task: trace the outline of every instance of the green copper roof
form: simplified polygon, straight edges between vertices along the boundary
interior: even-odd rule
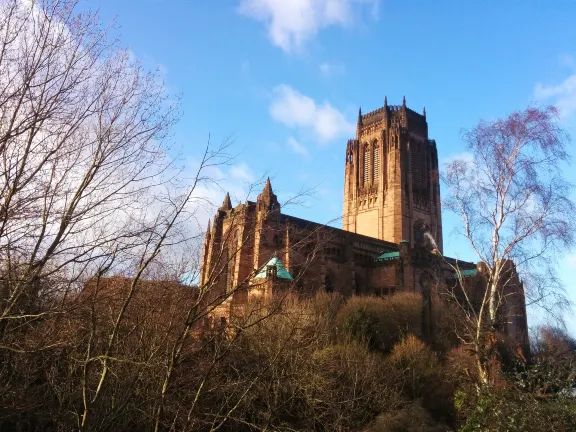
[[[461,277],[465,278],[469,277],[473,277],[477,275],[477,273],[478,273],[476,269],[470,269],[468,270],[462,270],[460,271]],[[453,278],[458,278],[458,275],[455,271],[453,274]]]
[[[382,254],[378,257],[374,260],[376,261],[378,261],[393,260],[399,258],[400,254],[397,250],[396,252],[387,252]]]
[[[268,267],[276,267],[276,278],[283,279],[292,281],[293,279],[289,272],[285,268],[281,260],[276,257],[271,258],[259,271],[254,277],[254,279],[262,279],[266,278],[268,273],[267,271]]]

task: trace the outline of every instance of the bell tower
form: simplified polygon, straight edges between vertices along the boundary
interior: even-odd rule
[[[383,107],[366,114],[359,112],[355,139],[349,140],[346,147],[343,211],[343,229],[398,244],[403,240],[409,241],[412,247],[425,244],[442,250],[442,228],[437,150],[435,141],[428,138],[428,128],[425,108],[422,115],[408,108],[404,97],[402,105],[388,105],[386,96]],[[430,235],[437,245],[430,244]]]

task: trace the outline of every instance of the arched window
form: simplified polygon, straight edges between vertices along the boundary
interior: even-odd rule
[[[428,227],[423,221],[419,220],[414,225],[414,242],[419,245],[424,245],[425,241],[425,233],[429,231]]]
[[[412,185],[414,192],[420,193],[424,193],[428,190],[427,169],[426,151],[423,144],[415,141],[410,141],[410,157],[411,169]]]
[[[325,277],[325,291],[329,293],[333,292],[334,289],[333,284],[332,278],[328,273]]]
[[[373,147],[373,163],[372,178],[372,182],[376,183],[378,181],[380,169],[380,157],[379,146],[375,143]]]
[[[268,265],[266,269],[266,276],[269,278],[275,279],[277,275],[277,266],[275,265]]]
[[[226,259],[225,263],[226,267],[226,277],[225,288],[227,293],[232,292],[234,288],[234,275],[235,267],[237,256],[239,252],[238,245],[238,232],[237,230],[230,236],[230,241],[226,255]]]
[[[280,248],[283,247],[283,240],[281,235],[276,234],[275,236],[274,234],[274,245],[276,248]]]
[[[370,152],[368,146],[366,145],[364,149],[363,164],[363,183],[366,184],[369,182],[370,178]]]
[[[364,291],[365,285],[364,287],[364,282],[361,276],[357,273],[356,273],[354,277],[355,281],[354,286],[354,294],[357,295],[361,295]]]

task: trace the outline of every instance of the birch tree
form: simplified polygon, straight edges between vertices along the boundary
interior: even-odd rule
[[[469,330],[463,338],[464,342],[473,346],[478,357],[480,378],[485,384],[488,380],[488,358],[484,353],[496,328],[506,295],[522,295],[522,286],[512,290],[506,289],[518,282],[516,271],[522,280],[527,305],[539,306],[554,314],[567,303],[555,271],[556,259],[573,243],[575,228],[572,220],[575,208],[571,198],[572,186],[563,176],[562,170],[568,166],[569,156],[566,150],[570,138],[557,122],[557,111],[554,107],[530,108],[512,113],[507,118],[481,122],[474,128],[464,131],[463,138],[468,154],[447,163],[444,169],[443,180],[448,189],[445,207],[460,218],[461,223],[455,230],[467,241],[482,267],[486,283],[480,293],[476,284],[465,283],[457,262],[451,264],[457,274],[459,282],[453,297],[464,312]]]

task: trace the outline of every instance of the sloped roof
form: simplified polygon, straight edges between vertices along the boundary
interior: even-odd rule
[[[476,269],[468,269],[464,270],[460,270],[460,274],[462,278],[472,277],[476,276],[478,273]],[[454,272],[452,277],[455,278],[459,278],[458,273]]]
[[[267,277],[267,268],[270,266],[276,266],[276,274],[277,278],[282,279],[293,281],[293,277],[291,275],[286,269],[283,264],[281,260],[276,257],[273,257],[264,265],[254,277],[253,279],[263,279]]]
[[[393,260],[399,258],[400,255],[398,251],[394,251],[396,252],[387,252],[382,254],[375,259],[375,261],[380,261]]]

